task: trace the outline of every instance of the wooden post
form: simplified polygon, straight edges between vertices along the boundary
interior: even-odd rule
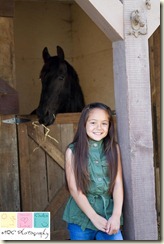
[[[146,16],[148,9],[144,9],[143,2],[138,0],[132,2],[131,0],[124,0],[124,30],[125,34],[124,41],[118,41],[113,43],[114,66],[115,98],[117,121],[118,138],[121,149],[123,166],[124,186],[125,193],[124,204],[124,240],[158,240],[157,231],[157,219],[155,205],[155,192],[153,152],[152,125],[151,104],[149,64],[148,37],[147,31],[148,27]],[[138,18],[141,22],[137,24]]]

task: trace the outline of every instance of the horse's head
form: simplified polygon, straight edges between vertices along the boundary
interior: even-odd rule
[[[36,111],[39,121],[40,124],[49,125],[53,123],[54,121],[55,116],[58,111],[59,101],[59,97],[64,86],[66,78],[67,78],[67,64],[65,60],[64,59],[64,53],[61,47],[57,46],[57,56],[50,56],[47,47],[44,48],[42,54],[44,62],[44,64],[40,73],[40,77],[42,84],[42,88],[40,100],[39,105]]]
[[[47,126],[53,124],[56,114],[60,113],[81,112],[85,105],[83,93],[80,86],[78,76],[74,68],[65,60],[64,53],[61,47],[57,46],[57,56],[50,56],[47,47],[44,48],[42,53],[44,64],[42,68],[40,73],[40,77],[42,84],[42,88],[39,105],[36,111],[40,124],[43,124]]]

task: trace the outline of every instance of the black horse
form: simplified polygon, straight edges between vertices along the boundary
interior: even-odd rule
[[[42,53],[44,64],[42,68],[40,73],[40,77],[42,84],[42,88],[40,100],[38,108],[36,109],[36,113],[38,117],[40,124],[44,124],[46,126],[53,124],[56,114],[58,113],[81,112],[81,111],[85,105],[83,93],[80,85],[78,76],[75,70],[65,59],[63,49],[57,45],[57,56],[50,56],[49,52],[47,47],[44,48]]]

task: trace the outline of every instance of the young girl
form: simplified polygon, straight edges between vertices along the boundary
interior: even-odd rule
[[[118,144],[115,142],[114,129],[114,124],[111,109],[107,106],[101,103],[93,103],[86,106],[82,111],[77,130],[73,142],[68,147],[65,154],[65,168],[67,185],[71,196],[69,199],[64,212],[63,219],[67,222],[71,240],[123,240],[119,225],[122,224],[122,219],[123,191],[122,172],[120,152]]]

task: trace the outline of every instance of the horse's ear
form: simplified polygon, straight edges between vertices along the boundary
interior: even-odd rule
[[[63,49],[59,46],[57,46],[57,56],[59,57],[60,61],[64,61],[64,57],[65,58]]]
[[[42,55],[44,62],[46,62],[50,57],[50,53],[49,55],[48,48],[46,46],[43,50]]]

